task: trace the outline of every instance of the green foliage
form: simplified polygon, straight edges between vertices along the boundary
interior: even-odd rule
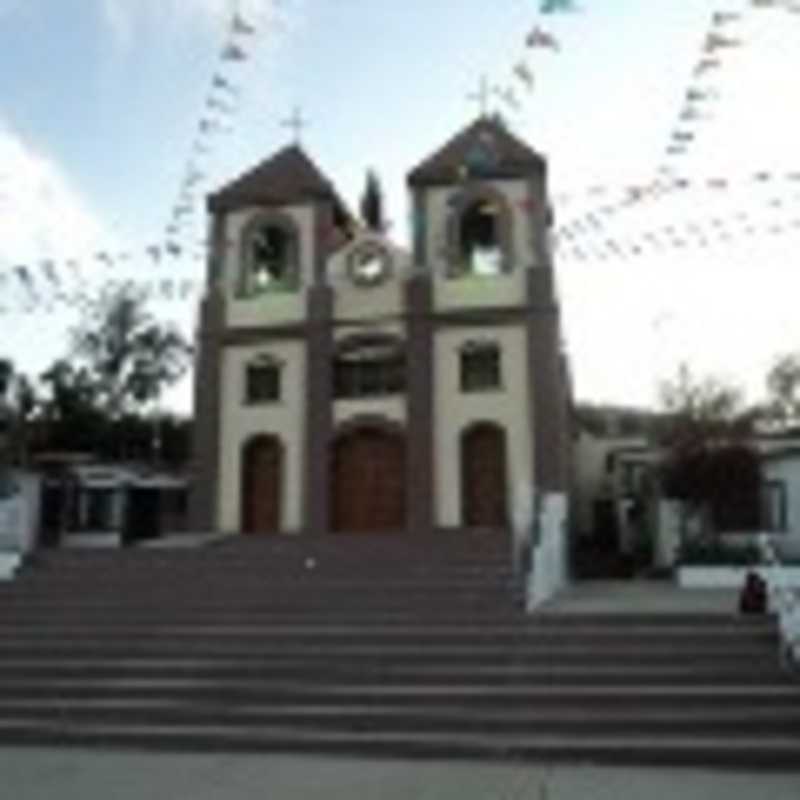
[[[745,411],[741,393],[734,387],[712,377],[697,380],[685,364],[680,367],[676,378],[662,386],[662,399],[669,417],[662,442],[667,452],[661,471],[661,480],[666,496],[681,500],[696,512],[703,512],[716,530],[739,530],[757,527],[760,521],[761,483],[759,459],[747,442],[753,427],[753,416]]]
[[[383,210],[383,195],[380,183],[376,174],[372,169],[367,172],[365,188],[361,199],[360,208],[362,220],[369,229],[378,232],[382,232],[385,227],[385,222]]]
[[[176,328],[158,322],[145,308],[145,296],[134,288],[124,287],[102,296],[73,333],[74,351],[92,377],[98,405],[112,418],[142,407],[160,396],[163,389],[175,383],[188,368],[192,348]]]
[[[739,389],[711,376],[700,379],[693,375],[687,364],[681,364],[676,377],[662,384],[661,389],[662,403],[669,420],[663,434],[667,444],[673,446],[683,446],[714,441],[726,441],[737,440],[750,433],[752,428],[752,417],[745,411],[742,394]]]
[[[39,378],[37,387],[27,376],[15,372],[10,361],[0,359],[0,388],[10,407],[12,416],[12,448],[15,460],[25,463],[30,451],[75,451],[89,453],[106,460],[153,460],[155,438],[161,441],[160,456],[175,467],[188,461],[190,425],[188,421],[169,418],[157,422],[142,415],[146,405],[159,397],[164,388],[175,382],[188,367],[191,348],[176,328],[159,323],[146,309],[144,296],[131,288],[125,287],[100,296],[73,333],[73,352],[55,361]]]
[[[754,544],[739,546],[724,544],[718,540],[686,541],[681,547],[679,555],[679,563],[686,566],[752,566],[760,563],[760,553],[758,547]]]
[[[7,395],[12,377],[14,373],[13,363],[8,359],[2,358],[4,359],[0,359],[0,401],[5,400]]]
[[[766,384],[767,388],[767,402],[764,415],[772,422],[783,428],[787,428],[800,422],[800,353],[790,353],[778,357],[774,362],[767,376]]]

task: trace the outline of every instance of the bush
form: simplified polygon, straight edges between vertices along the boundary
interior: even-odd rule
[[[685,543],[680,550],[679,564],[683,566],[752,566],[760,563],[760,553],[758,547],[753,544],[742,546],[736,546],[728,545],[718,541],[697,541]]]

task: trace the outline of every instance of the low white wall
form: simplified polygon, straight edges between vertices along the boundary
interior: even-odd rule
[[[663,500],[658,503],[658,519],[653,558],[655,566],[659,568],[672,568],[678,561],[681,537],[680,532],[680,503],[675,501],[667,501]]]
[[[63,546],[67,548],[90,549],[114,549],[122,547],[122,537],[120,533],[116,532],[83,532],[79,533],[67,533],[64,537],[63,542]]]
[[[36,544],[41,505],[41,480],[39,476],[23,473],[13,473],[13,479],[17,489],[15,494],[0,503],[0,552],[22,554],[27,554],[35,548]]]
[[[12,581],[22,560],[20,555],[13,553],[6,553],[0,552],[0,582]]]
[[[741,588],[744,584],[747,573],[751,571],[757,572],[769,585],[775,585],[780,579],[778,575],[782,575],[786,586],[800,588],[800,567],[782,567],[780,571],[765,567],[685,566],[678,569],[678,584],[683,588]]]
[[[541,495],[539,514],[539,540],[534,548],[532,569],[528,577],[527,610],[532,611],[567,586],[569,577],[568,572],[567,514],[568,504],[567,494],[554,494]]]

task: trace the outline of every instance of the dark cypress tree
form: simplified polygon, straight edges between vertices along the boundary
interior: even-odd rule
[[[376,174],[373,170],[368,170],[366,178],[366,183],[364,191],[362,195],[360,207],[362,220],[369,229],[380,232],[384,230],[383,203],[383,195],[379,180]]]

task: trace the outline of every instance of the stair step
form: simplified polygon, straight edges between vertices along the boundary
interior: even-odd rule
[[[0,742],[21,745],[71,745],[188,751],[309,752],[412,757],[516,758],[536,760],[562,760],[628,764],[781,768],[796,769],[800,759],[800,742],[796,737],[760,736],[731,739],[727,737],[648,736],[534,735],[502,736],[473,733],[319,731],[308,731],[289,726],[221,725],[199,729],[193,725],[101,724],[84,725],[12,718],[0,720]]]

